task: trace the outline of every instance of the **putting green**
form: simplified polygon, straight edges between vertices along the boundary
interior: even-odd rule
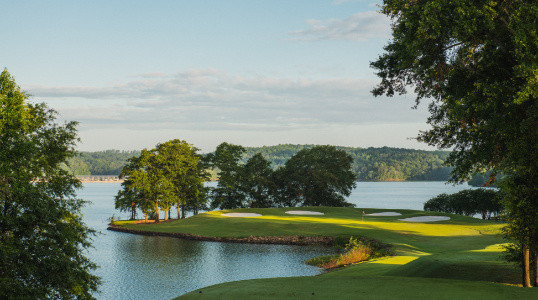
[[[501,259],[503,241],[498,233],[503,224],[457,215],[408,210],[396,210],[317,207],[294,208],[293,209],[324,212],[316,216],[285,214],[290,208],[266,209],[241,209],[203,213],[187,219],[155,225],[124,225],[129,228],[154,231],[191,233],[198,235],[220,237],[275,236],[295,235],[314,236],[329,236],[348,235],[372,237],[393,245],[398,256],[362,263],[312,277],[279,278],[231,282],[204,288],[202,295],[197,291],[179,297],[189,299],[195,297],[232,299],[241,297],[266,299],[312,297],[312,292],[323,297],[356,298],[359,294],[371,299],[409,299],[426,298],[445,299],[457,297],[464,299],[496,299],[510,295],[530,297],[538,297],[538,289],[525,289],[504,284],[520,284],[520,270]],[[405,222],[398,219],[431,215],[438,216],[449,216],[451,220],[423,223]],[[237,213],[260,213],[263,217],[251,218],[227,218],[219,215],[230,212]],[[362,210],[366,213],[397,212],[402,216],[362,216]]]

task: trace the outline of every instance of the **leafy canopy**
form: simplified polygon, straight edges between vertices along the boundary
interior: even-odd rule
[[[90,239],[95,233],[84,224],[80,210],[86,202],[76,198],[76,189],[81,188],[81,183],[60,166],[76,155],[74,148],[77,141],[76,122],[68,122],[63,125],[54,123],[57,113],[43,104],[33,104],[28,102],[29,95],[20,89],[6,69],[0,75],[0,299],[93,299],[92,293],[97,291],[100,279],[90,273],[97,267],[83,255],[84,249],[90,247]]]
[[[433,129],[421,132],[418,139],[431,145],[455,149],[448,157],[446,164],[455,167],[451,178],[455,183],[469,179],[470,173],[480,173],[490,169],[504,172],[515,166],[537,166],[538,161],[536,147],[538,107],[536,100],[538,89],[538,43],[536,21],[538,17],[538,4],[531,1],[446,1],[442,0],[426,1],[385,0],[381,12],[392,18],[393,38],[385,48],[386,52],[371,64],[383,81],[373,91],[374,95],[392,96],[396,93],[405,94],[408,86],[415,86],[417,104],[423,99],[433,99],[428,108],[431,114],[428,120]]]
[[[450,181],[457,183],[469,179],[471,174],[482,173],[491,169],[490,180],[494,184],[496,174],[502,172],[505,176],[503,190],[506,194],[505,203],[510,230],[506,237],[519,243],[524,262],[523,281],[524,286],[529,286],[529,249],[538,249],[538,227],[529,225],[538,223],[538,202],[536,197],[538,184],[538,32],[538,2],[521,0],[496,2],[488,0],[469,1],[421,0],[416,1],[394,0],[385,0],[381,12],[392,18],[393,38],[385,48],[386,52],[370,65],[376,69],[382,81],[373,91],[374,95],[392,96],[396,93],[405,94],[407,86],[415,86],[417,106],[422,99],[432,99],[429,108],[431,115],[427,120],[433,129],[419,133],[418,140],[442,148],[452,148],[453,152],[449,155],[445,164],[454,167]]]
[[[333,206],[337,207],[346,206],[354,206],[346,202],[344,198],[351,194],[352,189],[356,187],[355,176],[351,170],[352,157],[342,150],[337,150],[335,146],[319,146],[299,151],[287,162],[281,173],[276,175],[282,180],[284,180],[282,197],[284,198],[282,202],[293,204],[297,203],[302,206]]]

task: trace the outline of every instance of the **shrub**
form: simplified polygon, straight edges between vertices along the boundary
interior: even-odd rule
[[[362,238],[355,239],[349,236],[348,243],[343,242],[348,238],[343,236],[339,236],[334,239],[333,244],[334,247],[340,249],[345,248],[346,252],[341,254],[326,256],[322,256],[305,261],[306,264],[322,267],[327,269],[355,263],[375,258],[391,255],[393,254],[390,250],[392,246],[389,244],[384,244],[374,239]],[[341,247],[343,243],[345,247]]]

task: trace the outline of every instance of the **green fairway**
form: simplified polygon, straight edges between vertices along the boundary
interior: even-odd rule
[[[427,297],[441,299],[458,297],[464,299],[496,299],[510,295],[525,297],[538,297],[538,289],[525,289],[504,284],[520,284],[520,270],[500,259],[502,249],[500,245],[504,242],[497,232],[503,224],[452,214],[407,210],[365,209],[318,207],[305,207],[292,210],[311,210],[326,213],[322,215],[290,215],[285,213],[290,208],[266,209],[237,209],[232,212],[255,212],[264,216],[255,218],[231,218],[220,215],[226,211],[216,211],[200,214],[187,219],[154,225],[142,225],[124,224],[128,228],[152,231],[177,232],[216,237],[281,236],[292,235],[317,236],[330,236],[347,235],[372,237],[393,245],[396,256],[358,264],[313,277],[277,278],[226,283],[204,288],[202,295],[197,291],[179,297],[191,299],[195,297],[233,299],[238,297],[275,299],[285,297],[293,298],[312,297],[312,292],[323,297],[355,298],[359,294],[371,299],[413,299]],[[450,220],[445,221],[416,223],[401,221],[397,219],[427,215],[450,216]],[[368,213],[388,211],[400,212],[403,216],[365,216],[362,221],[362,210]]]

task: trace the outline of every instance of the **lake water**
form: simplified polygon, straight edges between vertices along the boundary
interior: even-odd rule
[[[319,268],[306,265],[302,262],[308,258],[335,253],[331,248],[277,245],[231,244],[224,243],[191,241],[166,237],[151,237],[106,231],[108,220],[113,214],[119,215],[125,220],[128,216],[115,210],[113,199],[120,187],[120,183],[84,183],[85,188],[78,193],[79,197],[93,203],[82,210],[87,225],[103,233],[95,238],[93,244],[96,249],[90,249],[88,257],[101,267],[94,273],[103,279],[104,283],[101,287],[102,293],[95,296],[99,299],[170,299],[191,291],[222,282],[259,278],[317,275],[323,271]],[[348,200],[362,208],[381,208],[422,209],[423,203],[432,197],[444,192],[453,193],[470,187],[465,185],[455,187],[439,182],[357,182],[357,188]]]

